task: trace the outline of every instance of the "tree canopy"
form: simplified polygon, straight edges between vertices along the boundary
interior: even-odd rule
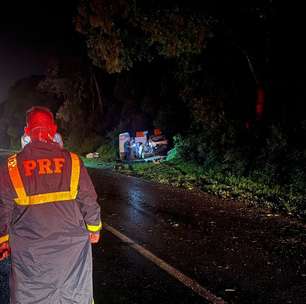
[[[209,39],[212,35],[211,27],[214,23],[213,17],[203,16],[201,13],[178,7],[161,6],[161,2],[153,8],[144,1],[132,1],[122,0],[115,2],[106,0],[100,1],[89,1],[85,0],[81,2],[78,10],[78,14],[75,19],[76,29],[85,36],[89,56],[95,65],[104,69],[110,73],[119,73],[125,70],[129,70],[136,64],[140,62],[151,62],[158,56],[169,59],[195,55],[199,55],[206,46]]]

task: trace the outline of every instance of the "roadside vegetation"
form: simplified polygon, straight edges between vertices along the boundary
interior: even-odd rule
[[[54,113],[66,147],[84,156],[90,152],[99,152],[100,159],[85,160],[87,166],[112,167],[118,171],[181,187],[200,189],[223,197],[239,199],[302,217],[306,217],[306,157],[305,84],[295,77],[289,67],[296,66],[290,61],[295,58],[297,67],[301,58],[295,52],[295,48],[284,48],[283,37],[270,30],[271,23],[283,26],[283,18],[275,3],[270,1],[246,3],[244,7],[232,4],[223,12],[217,13],[205,1],[189,1],[187,7],[183,2],[161,1],[119,1],[116,5],[111,1],[97,1],[81,0],[78,6],[74,20],[75,29],[84,44],[81,53],[68,56],[58,55],[51,60],[44,76],[32,77],[17,82],[9,92],[7,100],[0,104],[0,142],[4,148],[17,148],[23,133],[25,111],[31,106],[39,104],[50,107]],[[151,130],[159,128],[170,141],[171,150],[166,161],[156,164],[136,164],[126,165],[118,162],[118,134],[128,131],[132,137],[138,131]],[[278,16],[280,24],[271,21],[272,16]],[[273,48],[267,48],[273,39]]]
[[[143,178],[156,182],[182,188],[205,191],[223,198],[229,198],[243,201],[256,207],[267,208],[273,211],[289,214],[305,219],[306,215],[305,200],[306,194],[305,187],[306,183],[305,170],[300,167],[301,161],[306,162],[306,154],[302,155],[297,149],[290,149],[281,137],[280,130],[272,127],[270,136],[266,141],[265,149],[260,149],[259,154],[250,159],[250,154],[240,152],[243,147],[235,145],[236,149],[232,149],[230,154],[225,154],[222,158],[211,151],[205,151],[211,157],[201,158],[197,155],[199,161],[195,161],[194,151],[200,151],[195,149],[190,142],[190,137],[175,136],[174,141],[174,148],[168,152],[167,158],[158,163],[148,162],[133,162],[129,163],[115,161],[116,148],[104,144],[100,150],[100,159],[83,159],[88,167],[111,168],[118,172]],[[204,150],[199,153],[203,156]]]

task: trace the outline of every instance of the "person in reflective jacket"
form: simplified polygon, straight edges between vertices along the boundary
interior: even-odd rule
[[[46,108],[40,107],[33,107],[27,113],[25,134],[31,139],[18,154],[10,156],[5,164],[0,167],[0,259],[4,259],[11,255],[10,294],[10,304],[92,304],[93,300],[91,243],[98,243],[101,227],[100,208],[97,202],[97,196],[90,178],[81,160],[77,155],[66,150],[54,139],[57,129],[52,113]]]

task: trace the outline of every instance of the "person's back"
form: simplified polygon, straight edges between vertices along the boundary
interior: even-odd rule
[[[62,148],[59,144],[46,140],[33,140],[19,153],[8,158],[7,167],[2,168],[0,179],[0,190],[2,206],[10,223],[8,231],[12,258],[12,271],[10,280],[11,296],[11,304],[19,303],[26,304],[38,303],[42,304],[59,303],[72,303],[89,304],[93,303],[92,280],[92,263],[90,239],[90,231],[97,232],[101,229],[100,214],[100,208],[96,202],[97,197],[87,172],[78,156]]]

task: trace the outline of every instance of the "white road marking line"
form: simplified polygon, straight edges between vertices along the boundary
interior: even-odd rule
[[[203,287],[197,282],[189,277],[185,275],[178,270],[167,263],[163,260],[159,258],[149,251],[142,246],[136,243],[132,240],[111,226],[103,222],[103,227],[114,235],[122,241],[127,244],[134,249],[143,256],[145,257],[176,279],[199,295],[203,298],[214,304],[227,304],[223,299],[218,297]]]

